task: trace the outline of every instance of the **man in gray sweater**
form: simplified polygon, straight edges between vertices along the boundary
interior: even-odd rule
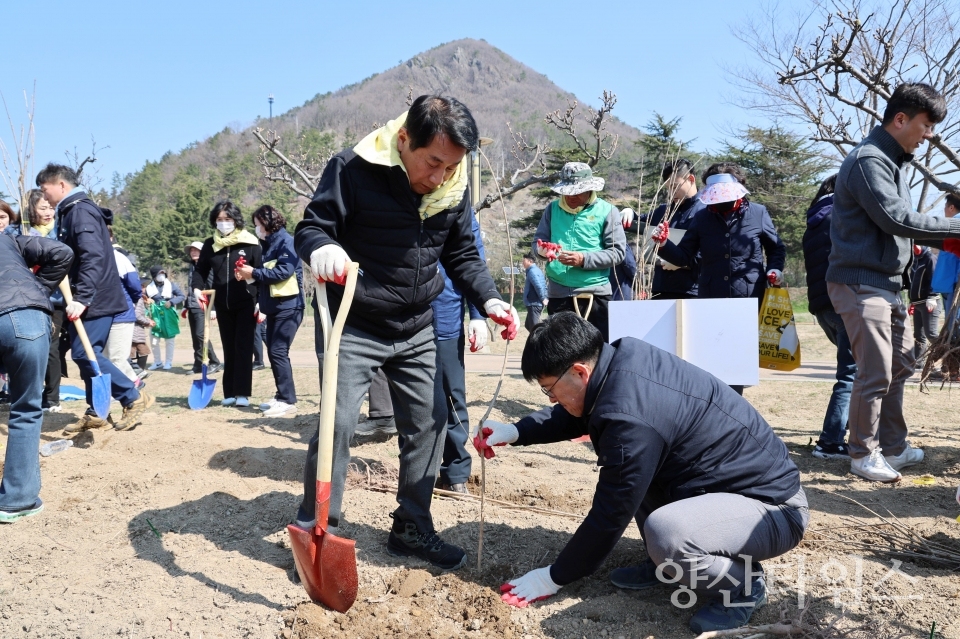
[[[832,247],[826,278],[829,297],[847,330],[857,368],[850,403],[850,425],[849,448],[852,472],[871,481],[899,482],[901,469],[922,462],[924,451],[910,447],[903,412],[904,383],[913,373],[913,338],[906,326],[907,309],[898,292],[903,288],[903,273],[909,262],[914,239],[934,246],[949,238],[960,238],[960,219],[935,218],[913,211],[907,176],[908,166],[920,144],[932,137],[935,124],[946,118],[946,100],[927,84],[907,83],[898,86],[889,100],[881,122],[843,161],[837,179],[831,230]]]

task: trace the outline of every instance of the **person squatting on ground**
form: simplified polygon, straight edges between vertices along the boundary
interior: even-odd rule
[[[289,350],[302,321],[305,305],[303,294],[303,274],[301,262],[296,253],[292,236],[286,231],[286,222],[283,215],[270,206],[262,206],[253,213],[256,236],[261,240],[263,249],[262,267],[255,269],[247,265],[238,269],[238,276],[255,280],[259,286],[259,311],[266,315],[266,345],[276,388],[275,396],[259,406],[265,417],[278,417],[296,412],[297,397],[289,355]]]
[[[123,412],[121,419],[115,426],[117,430],[130,430],[139,423],[144,411],[153,405],[154,398],[146,392],[139,392],[132,381],[117,368],[104,353],[115,315],[127,309],[126,295],[120,281],[108,228],[112,215],[97,206],[78,185],[78,176],[70,167],[50,163],[37,175],[36,182],[47,201],[57,209],[58,239],[73,250],[75,258],[69,272],[73,300],[64,311],[70,322],[68,329],[71,340],[72,358],[79,368],[86,390],[87,411],[77,423],[66,428],[63,434],[71,436],[89,428],[107,428],[113,425],[111,416],[101,419],[93,413],[91,380],[96,371],[87,357],[73,322],[81,318],[101,372],[110,375],[112,397],[120,402]]]
[[[886,482],[900,481],[899,470],[922,462],[924,451],[910,447],[907,440],[908,430],[903,413],[904,384],[914,371],[913,338],[905,326],[907,311],[900,294],[904,273],[912,254],[912,239],[932,245],[947,244],[960,236],[960,218],[944,219],[921,214],[913,210],[906,169],[919,146],[933,135],[934,125],[946,117],[945,99],[927,84],[907,83],[898,86],[888,101],[882,120],[845,158],[838,173],[831,224],[831,249],[826,277],[828,294],[847,330],[857,368],[850,400],[850,425],[849,446],[852,473],[870,480]]]
[[[841,318],[836,312],[830,300],[825,279],[831,246],[830,235],[830,223],[836,179],[836,174],[823,181],[806,214],[807,224],[802,240],[809,306],[809,311],[817,318],[817,322],[831,343],[836,346],[836,379],[824,418],[822,430],[812,455],[822,459],[849,458],[849,451],[846,442],[850,398],[856,367],[846,329]]]
[[[223,394],[222,406],[247,407],[252,390],[252,359],[253,337],[257,324],[256,302],[258,297],[258,286],[252,278],[238,277],[237,268],[245,264],[254,268],[262,267],[262,251],[258,238],[244,229],[245,223],[239,208],[230,201],[221,201],[214,206],[209,217],[210,226],[214,229],[213,236],[205,240],[193,272],[192,287],[195,298],[206,304],[206,298],[201,291],[208,287],[208,278],[213,274],[212,287],[215,292],[214,308],[217,313],[219,331],[224,351],[222,385]]]
[[[931,286],[932,276],[936,268],[937,258],[928,247],[915,244],[913,248],[914,255],[910,273],[910,286],[908,294],[909,307],[908,314],[912,315],[913,327],[915,368],[922,369],[926,358],[926,350],[932,341],[937,337],[941,313],[939,301],[940,295],[932,291]]]
[[[441,375],[436,375],[436,349],[430,304],[445,286],[437,268],[440,263],[459,290],[493,320],[506,325],[505,338],[514,339],[520,321],[515,311],[500,299],[485,263],[480,258],[471,229],[470,196],[465,154],[477,148],[479,135],[470,110],[453,98],[425,95],[416,99],[408,112],[365,137],[359,144],[334,156],[326,166],[317,189],[294,235],[299,257],[310,264],[314,276],[325,281],[333,316],[343,295],[342,278],[347,260],[360,263],[355,298],[340,342],[338,391],[334,432],[333,470],[328,523],[333,532],[343,523],[341,507],[352,438],[364,396],[377,369],[382,369],[389,381],[398,431],[403,437],[397,495],[398,507],[391,515],[394,520],[387,542],[387,551],[398,556],[415,555],[442,569],[458,569],[466,560],[466,553],[437,536],[430,511],[431,498],[442,453],[448,413]],[[309,443],[304,475],[304,497],[297,515],[297,526],[310,529],[314,524],[317,438],[316,433]]]
[[[546,444],[588,435],[598,456],[599,478],[589,514],[551,565],[534,570],[503,585],[504,601],[520,607],[555,594],[560,588],[597,571],[633,519],[638,524],[649,557],[635,566],[612,570],[610,581],[619,588],[642,590],[664,583],[677,583],[709,601],[693,615],[689,626],[697,633],[743,626],[765,599],[765,582],[760,561],[779,556],[799,545],[810,517],[798,470],[785,446],[762,416],[743,398],[710,374],[637,338],[626,337],[607,345],[593,326],[569,312],[552,315],[529,336],[520,364],[525,379],[537,382],[553,404],[512,424],[488,421],[474,441],[480,451],[488,454],[492,446]]]
[[[532,331],[534,326],[540,323],[543,309],[548,303],[548,290],[544,274],[536,263],[535,256],[531,251],[523,256],[522,263],[525,276],[523,302],[527,311],[525,321],[525,327],[528,332]]]
[[[204,310],[194,295],[194,291],[192,287],[193,275],[203,244],[199,242],[193,242],[184,248],[190,263],[187,279],[188,285],[188,292],[184,301],[184,315],[187,320],[191,334],[193,350],[193,367],[192,372],[198,374],[202,372],[202,362],[203,341],[207,339],[207,353],[209,361],[208,374],[212,374],[222,369],[221,363],[209,338],[205,333]],[[213,274],[211,271],[202,290],[209,290],[212,286]],[[215,311],[211,310],[211,321],[215,320],[216,315]]]
[[[560,196],[546,207],[535,234],[532,249],[548,261],[546,271],[548,282],[548,311],[550,315],[566,310],[576,311],[584,316],[590,307],[588,320],[608,339],[608,304],[611,298],[610,270],[624,259],[626,243],[619,210],[596,194],[604,188],[604,179],[594,176],[591,168],[585,163],[569,162],[562,168],[560,181],[549,188]],[[543,243],[559,245],[560,252],[551,258],[551,248]]]
[[[49,353],[52,306],[50,297],[68,271],[73,259],[73,251],[64,244],[51,239],[26,235],[18,237],[0,233],[0,276],[4,284],[0,288],[0,371],[10,374],[9,388],[10,410],[2,480],[0,484],[0,523],[11,523],[21,518],[42,512],[43,504],[39,497],[41,483],[38,451],[43,418],[42,403],[45,373]]]
[[[146,288],[147,295],[157,304],[166,309],[170,309],[182,303],[185,297],[178,285],[167,277],[166,271],[159,265],[153,265],[150,270],[151,279]],[[166,370],[171,370],[175,349],[175,336],[167,338],[151,335],[151,344],[154,361],[149,370],[156,370],[162,368]],[[161,355],[161,338],[165,343],[165,354]]]

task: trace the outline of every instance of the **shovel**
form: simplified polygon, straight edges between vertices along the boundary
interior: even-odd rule
[[[204,336],[202,352],[202,368],[201,379],[193,381],[188,396],[188,406],[194,410],[200,410],[206,407],[212,399],[216,384],[216,379],[207,379],[208,363],[208,347],[210,336],[210,309],[212,308],[216,292],[212,289],[201,292],[209,298],[204,311]]]
[[[358,264],[350,262],[345,267],[346,280],[344,293],[335,322],[331,331],[329,306],[323,281],[317,288],[317,298],[325,342],[321,396],[316,492],[316,525],[312,531],[293,525],[287,527],[297,571],[309,597],[337,611],[345,612],[351,608],[357,596],[358,581],[354,541],[338,537],[327,531],[332,470],[333,442],[340,337],[351,305],[356,284]]]
[[[85,354],[94,371],[94,377],[90,380],[91,384],[92,406],[97,416],[101,419],[107,419],[110,411],[110,405],[112,397],[111,388],[111,376],[100,371],[96,355],[91,345],[81,319],[77,318],[73,323],[84,348]],[[65,276],[59,286],[65,301],[69,305],[73,300],[69,284],[68,277]]]

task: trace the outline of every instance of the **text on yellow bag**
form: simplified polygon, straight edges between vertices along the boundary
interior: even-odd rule
[[[759,316],[759,359],[761,368],[789,371],[798,368],[801,364],[801,351],[789,293],[785,288],[766,288]]]

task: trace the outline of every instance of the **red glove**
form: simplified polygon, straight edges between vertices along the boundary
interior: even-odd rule
[[[910,304],[909,303],[907,312],[909,316],[913,316],[915,312],[915,308],[914,304]]]
[[[491,320],[498,324],[507,327],[501,332],[501,336],[504,340],[511,341],[517,338],[519,326],[511,314],[509,317],[505,318],[492,315],[489,316]]]
[[[495,453],[491,447],[486,442],[486,438],[490,436],[494,431],[490,428],[485,427],[473,438],[473,443],[476,450],[483,455],[486,460],[495,457]]]
[[[915,244],[914,243],[913,249],[913,253],[915,256],[919,256],[921,254],[922,250],[920,246]]]
[[[209,302],[209,299],[207,295],[201,295],[197,300],[201,310],[205,311]]]
[[[651,236],[651,240],[657,244],[660,245],[664,244],[668,238],[669,234],[669,227],[666,221],[662,221],[655,229]]]
[[[188,313],[188,311],[185,307],[181,312],[181,318],[186,319],[187,319]]]
[[[541,239],[537,239],[538,252],[548,260],[548,262],[555,260],[563,248],[558,244],[550,242],[545,242]]]
[[[960,257],[960,240],[950,238],[943,241],[943,249],[953,254],[958,257]]]

